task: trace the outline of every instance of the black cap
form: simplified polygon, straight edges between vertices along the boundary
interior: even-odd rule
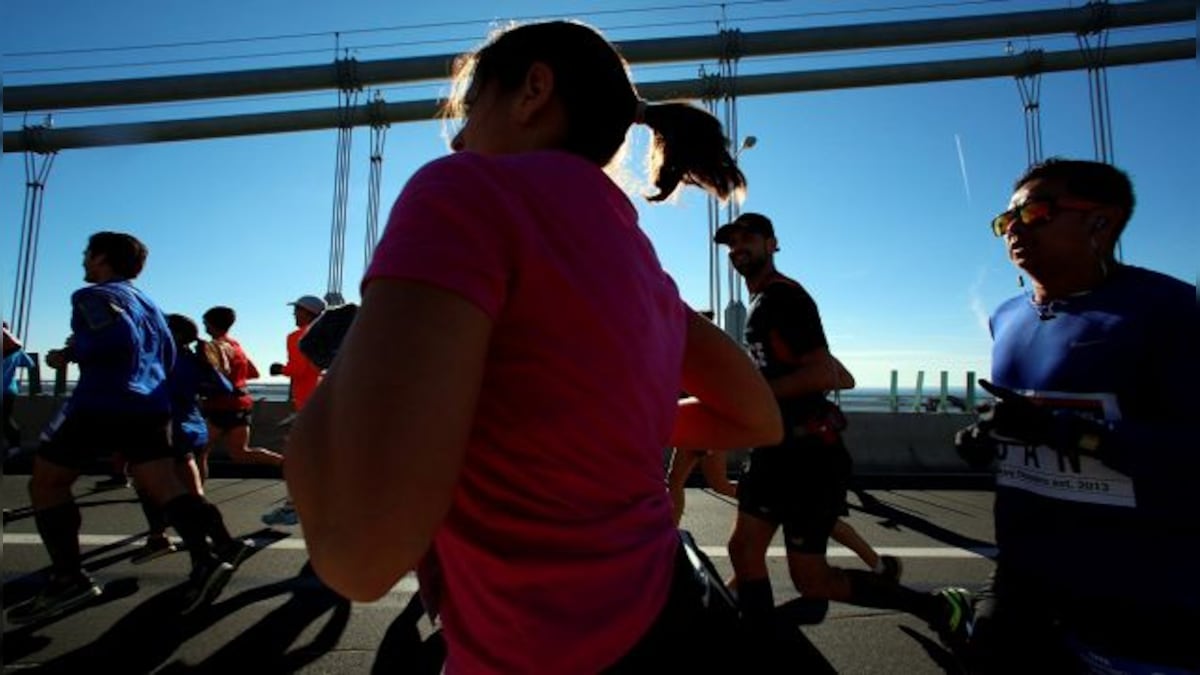
[[[728,245],[730,236],[734,230],[740,230],[774,239],[775,235],[772,223],[767,217],[757,213],[748,212],[740,215],[733,221],[721,226],[714,235],[714,243]]]

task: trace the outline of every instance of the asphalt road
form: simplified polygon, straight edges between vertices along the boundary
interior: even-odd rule
[[[179,553],[136,566],[128,559],[145,536],[145,521],[131,489],[93,490],[101,476],[83,476],[75,488],[83,516],[81,538],[88,570],[106,590],[98,600],[67,616],[42,624],[4,627],[2,654],[4,672],[119,673],[314,673],[430,672],[438,651],[430,623],[409,604],[417,587],[414,578],[405,578],[385,598],[370,604],[349,603],[323,587],[308,570],[301,527],[263,527],[259,515],[281,503],[285,493],[282,481],[262,478],[211,479],[207,489],[235,534],[254,538],[262,547],[244,563],[212,607],[185,621],[175,610],[188,569],[187,554]],[[984,490],[871,490],[852,494],[850,523],[881,552],[902,557],[905,584],[922,591],[948,585],[977,586],[992,569],[991,492]],[[822,622],[795,628],[816,650],[797,649],[793,662],[781,664],[781,672],[902,673],[914,674],[954,672],[952,660],[923,622],[903,614],[833,603]],[[0,500],[5,510],[2,564],[4,608],[35,594],[48,561],[28,508],[25,475],[7,475],[0,484]],[[723,548],[736,512],[731,502],[702,489],[689,489],[683,526],[691,531],[724,575],[732,572]],[[778,604],[795,598],[780,546],[775,546],[768,561]],[[862,567],[850,551],[833,546],[830,555],[837,565]]]

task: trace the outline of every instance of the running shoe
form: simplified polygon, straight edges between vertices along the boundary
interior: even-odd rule
[[[228,563],[236,569],[248,557],[257,549],[257,543],[252,539],[234,539],[224,546],[220,547],[216,550],[216,556],[220,561]]]
[[[207,605],[216,599],[233,574],[234,568],[230,563],[214,559],[195,567],[190,575],[188,587],[185,591],[181,613],[186,616]]]
[[[82,573],[78,576],[65,580],[52,580],[34,597],[11,608],[6,617],[10,623],[18,625],[32,623],[54,617],[69,611],[99,597],[102,593],[101,588],[89,577]]]
[[[881,555],[880,562],[883,568],[882,572],[880,572],[881,576],[893,583],[899,583],[902,573],[902,562],[898,557],[889,555]]]
[[[953,648],[964,646],[972,635],[974,620],[974,613],[971,593],[966,589],[954,587],[948,587],[934,591],[934,595],[940,599],[943,606],[943,611],[937,622],[932,625],[944,643]]]
[[[299,524],[299,519],[294,507],[290,501],[283,505],[265,514],[261,517],[261,521],[265,524],[270,525],[284,525],[291,526]]]
[[[140,565],[155,559],[175,552],[177,548],[166,536],[160,537],[151,537],[147,539],[145,544],[135,552],[130,558],[130,562],[135,565]]]

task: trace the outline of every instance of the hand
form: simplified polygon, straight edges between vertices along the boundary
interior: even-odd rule
[[[955,448],[961,458],[972,468],[980,469],[989,466],[997,455],[997,441],[991,437],[985,423],[977,423],[960,429],[955,436]]]
[[[995,435],[1032,445],[1049,445],[1053,424],[1053,414],[1049,409],[1034,404],[1029,398],[1009,389],[994,384],[986,380],[979,380],[981,387],[997,398],[995,405],[981,414],[980,421]]]
[[[1035,404],[1026,396],[984,380],[980,380],[981,387],[998,398],[996,404],[990,412],[981,415],[981,423],[986,423],[997,436],[1008,438],[1030,445],[1045,445],[1065,455],[1074,471],[1080,472],[1080,453],[1099,455],[1099,447],[1107,428],[1102,424],[1066,410],[1054,410]]]
[[[284,367],[281,363],[272,363],[269,367],[269,374],[273,376],[282,375]]]
[[[45,359],[48,366],[56,370],[58,370],[66,367],[69,361],[67,359],[65,350],[51,349],[46,354]]]

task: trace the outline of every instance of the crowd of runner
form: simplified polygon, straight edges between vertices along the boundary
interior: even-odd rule
[[[449,156],[432,161],[407,181],[361,284],[362,303],[335,328],[316,335],[326,303],[313,295],[295,300],[287,363],[271,365],[269,374],[289,376],[295,417],[283,449],[252,447],[250,381],[260,373],[231,333],[235,309],[216,305],[201,317],[206,341],[190,318],[164,312],[135,284],[149,251],[130,233],[97,232],[84,251],[84,287],[73,293],[70,334],[45,360],[52,368],[79,367],[75,390],[39,440],[29,484],[36,524],[51,562],[44,590],[6,613],[10,623],[34,623],[88,602],[103,592],[80,566],[80,515],[70,488],[88,461],[120,452],[146,511],[149,535],[136,563],[173,551],[168,526],[182,538],[193,565],[179,612],[190,615],[214,600],[255,543],[233,539],[203,489],[211,449],[221,443],[234,461],[280,466],[290,499],[265,522],[302,525],[313,569],[330,588],[355,601],[374,601],[415,570],[425,608],[446,637],[446,673],[762,672],[777,664],[789,613],[776,604],[766,562],[768,547],[781,530],[790,579],[803,602],[825,606],[831,601],[903,611],[924,620],[967,672],[1185,673],[1200,670],[1200,657],[1186,628],[1200,626],[1200,581],[1186,552],[1200,543],[1200,512],[1186,494],[1200,466],[1195,443],[1200,326],[1195,286],[1118,260],[1114,250],[1136,202],[1129,176],[1108,163],[1054,159],[1032,166],[1016,181],[1010,203],[989,225],[1031,286],[993,314],[992,403],[954,441],[966,462],[996,468],[996,567],[980,589],[915,590],[903,584],[900,559],[878,555],[844,519],[853,463],[842,436],[847,420],[828,394],[854,387],[854,376],[832,352],[815,300],[799,281],[774,267],[781,237],[769,216],[746,212],[714,233],[750,293],[744,345],[685,303],[638,223],[637,209],[604,171],[635,125],[651,133],[650,177],[660,202],[688,184],[723,198],[738,198],[747,185],[718,120],[697,106],[641,100],[616,49],[597,32],[577,22],[557,21],[510,27],[460,63],[449,113],[464,118]],[[714,594],[707,559],[680,530],[683,482],[697,463],[738,509],[728,547],[734,575]],[[831,537],[858,552],[868,569],[835,568],[825,556]],[[725,451],[752,447],[736,485],[727,479]],[[21,350],[5,331],[5,361]],[[672,469],[663,467],[663,448],[675,449]]]

